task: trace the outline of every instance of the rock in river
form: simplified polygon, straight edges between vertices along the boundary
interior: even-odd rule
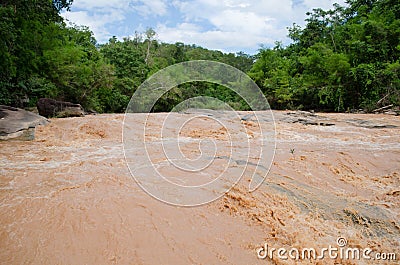
[[[0,140],[33,140],[34,138],[35,127],[39,125],[44,125],[48,123],[48,120],[45,118],[36,114],[20,109],[4,105],[0,105]]]
[[[51,117],[56,117],[60,118],[67,117],[80,117],[84,116],[84,111],[81,105],[68,102],[60,101],[55,100],[47,98],[42,98],[38,100],[37,105],[38,110],[40,115],[41,115],[48,118]]]

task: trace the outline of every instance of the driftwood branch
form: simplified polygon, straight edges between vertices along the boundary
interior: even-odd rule
[[[388,109],[394,106],[393,104],[386,106],[376,109],[371,112],[375,112],[373,113],[377,112],[380,112],[384,110]]]
[[[389,93],[387,94],[382,98],[378,101],[376,105],[378,106],[392,93]]]

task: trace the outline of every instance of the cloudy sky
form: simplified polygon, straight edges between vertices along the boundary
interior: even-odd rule
[[[305,13],[315,8],[329,9],[336,2],[344,6],[344,0],[206,0],[74,0],[71,11],[63,13],[64,18],[79,25],[86,25],[93,31],[98,42],[105,43],[113,36],[120,38],[134,35],[135,31],[144,32],[149,26],[157,32],[157,39],[163,42],[174,43],[179,41],[188,44],[195,44],[206,48],[220,50],[226,52],[234,52],[243,51],[250,54],[256,53],[260,46],[273,47],[275,41],[281,41],[285,44],[289,43],[287,28],[295,22],[300,25],[304,25]]]

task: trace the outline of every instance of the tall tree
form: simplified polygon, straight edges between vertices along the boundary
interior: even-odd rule
[[[59,13],[63,9],[68,9],[72,3],[72,0],[2,0],[0,3],[0,29],[2,36],[2,40],[0,46],[0,55],[2,70],[0,74],[0,103],[22,105],[23,101],[28,100],[29,96],[33,92],[29,86],[32,80],[41,75],[40,64],[44,51],[58,41],[57,36],[58,25],[63,21]]]

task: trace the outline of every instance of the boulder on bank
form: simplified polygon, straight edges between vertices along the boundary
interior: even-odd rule
[[[55,100],[47,98],[42,98],[38,100],[37,104],[37,108],[40,115],[48,118],[51,117],[56,117],[60,118],[69,117],[80,117],[84,116],[84,111],[81,105],[68,102],[60,101]]]
[[[34,140],[35,127],[39,125],[44,125],[48,123],[48,120],[45,118],[36,114],[20,109],[4,105],[0,105],[0,140]]]

